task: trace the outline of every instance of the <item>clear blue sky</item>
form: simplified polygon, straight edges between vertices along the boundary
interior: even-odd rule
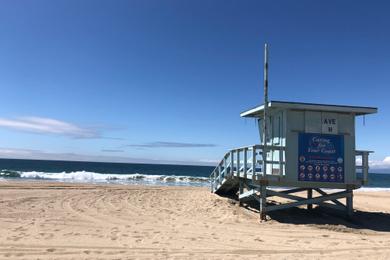
[[[255,122],[238,117],[240,112],[262,102],[262,55],[264,42],[270,43],[270,98],[276,100],[282,100],[372,106],[379,106],[379,114],[368,116],[364,127],[361,119],[357,120],[357,148],[377,151],[373,157],[377,164],[390,167],[389,135],[390,93],[390,4],[385,1],[141,1],[10,1],[2,1],[0,12],[0,81],[1,97],[0,130],[0,156],[7,157],[108,160],[147,159],[201,163],[220,159],[229,148],[257,143],[258,137]]]

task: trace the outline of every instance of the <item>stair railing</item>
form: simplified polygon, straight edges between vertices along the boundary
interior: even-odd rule
[[[262,168],[263,160],[263,154],[271,153],[278,150],[278,160],[266,160],[266,166],[270,165],[271,171],[267,171],[267,175],[275,175],[275,171],[280,176],[284,175],[285,163],[285,146],[277,146],[267,145],[267,150],[265,153],[263,145],[253,145],[234,149],[233,149],[226,153],[223,158],[218,164],[211,174],[210,176],[211,184],[211,189],[214,193],[227,178],[231,178],[233,176],[245,178],[250,178],[253,180],[259,179],[264,173]]]
[[[227,152],[210,175],[211,189],[214,193],[223,184],[225,180],[234,176],[249,179],[256,180],[265,175],[262,168],[263,160],[263,154],[271,153],[278,150],[278,160],[266,160],[267,175],[277,175],[281,176],[285,175],[285,146],[273,146],[267,145],[265,153],[263,145],[253,145],[234,149]],[[363,185],[368,183],[369,159],[369,154],[373,152],[371,151],[356,150],[355,154],[356,158],[356,170],[361,172],[363,176],[356,178],[361,180]]]

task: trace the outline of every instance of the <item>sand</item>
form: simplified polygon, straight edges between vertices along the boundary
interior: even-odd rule
[[[205,188],[71,184],[60,183],[0,181],[0,259],[154,259],[158,258],[181,259],[234,259],[269,258],[294,259],[365,258],[390,259],[390,192],[356,192],[354,202],[357,210],[353,221],[348,221],[330,212],[316,209],[310,213],[304,209],[295,209],[274,213],[268,221],[260,223],[257,209],[239,207],[235,201],[212,194]]]

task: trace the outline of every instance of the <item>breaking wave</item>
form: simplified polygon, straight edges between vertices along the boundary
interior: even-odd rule
[[[125,184],[168,185],[191,186],[209,186],[209,179],[206,177],[180,176],[172,175],[149,175],[136,173],[132,174],[109,174],[85,171],[63,172],[49,172],[27,171],[1,170],[0,173],[0,178],[11,178],[49,180],[58,181],[73,182],[96,183],[114,183]]]
[[[390,192],[390,188],[378,187],[363,187],[358,189],[355,191],[362,192],[374,192],[372,191],[381,192]]]

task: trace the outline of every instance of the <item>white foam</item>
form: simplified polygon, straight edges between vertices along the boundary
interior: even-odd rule
[[[133,182],[140,181],[138,182],[159,183],[176,183],[185,185],[186,184],[190,185],[195,183],[196,184],[208,184],[208,177],[177,176],[173,175],[148,175],[136,173],[134,174],[106,174],[86,171],[64,172],[57,173],[45,172],[29,171],[31,172],[20,172],[20,178],[37,179],[57,180],[62,181],[87,182],[115,182],[124,183]]]
[[[374,187],[363,187],[356,190],[358,192],[390,192],[390,188]]]
[[[206,177],[180,176],[172,175],[149,175],[136,173],[132,174],[108,174],[84,171],[64,172],[46,172],[32,171],[24,172],[18,171],[20,178],[27,179],[39,179],[72,182],[108,183],[133,184],[149,184],[153,185],[155,184],[170,185],[209,186],[209,179]],[[390,192],[390,188],[368,187],[363,187],[355,191],[359,192]],[[0,178],[0,181],[5,181],[5,178]],[[282,190],[284,188],[276,188]]]

